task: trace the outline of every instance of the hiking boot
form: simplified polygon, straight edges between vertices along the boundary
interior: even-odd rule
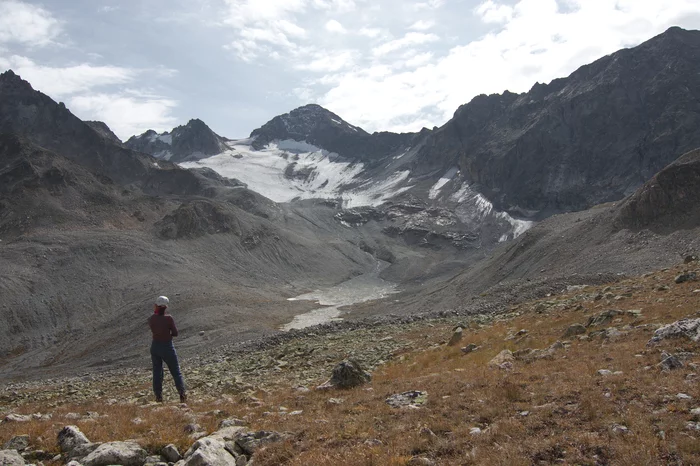
[[[155,401],[162,404],[163,400],[162,396],[158,395],[155,396]]]
[[[182,403],[186,403],[187,401],[187,394],[183,392],[183,393],[180,394],[180,402]]]

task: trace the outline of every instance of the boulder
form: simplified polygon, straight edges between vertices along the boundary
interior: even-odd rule
[[[586,327],[607,325],[605,324],[609,323],[614,318],[624,313],[618,310],[607,310],[590,317],[589,318],[585,326]]]
[[[685,365],[683,363],[677,356],[667,353],[668,352],[663,352],[661,357],[661,361],[659,365],[663,371],[669,371],[681,368]]]
[[[371,381],[371,374],[363,370],[363,368],[355,361],[349,360],[351,361],[343,361],[334,367],[331,378],[325,383],[316,388],[319,389],[327,389],[331,388],[346,389],[362,385]]]
[[[508,350],[503,350],[491,360],[489,361],[488,366],[494,368],[498,368],[507,369],[512,368],[512,364],[515,360],[512,351]]]
[[[388,405],[394,408],[419,408],[427,403],[428,392],[413,390],[404,393],[392,395],[385,400]]]
[[[21,455],[15,450],[0,450],[0,466],[21,466],[25,465],[25,462]]]
[[[168,462],[174,463],[180,460],[181,456],[176,446],[172,444],[169,444],[162,449],[161,454],[164,459]]]
[[[3,445],[3,450],[15,450],[20,452],[25,450],[29,445],[30,439],[30,435],[20,435],[13,437]]]
[[[680,284],[691,281],[697,281],[697,276],[696,272],[687,272],[679,275],[675,278],[675,282],[676,284]]]
[[[477,350],[480,347],[473,343],[471,343],[466,346],[462,348],[461,349],[462,352],[466,354],[468,354],[472,352]]]
[[[31,416],[12,413],[10,414],[9,414],[4,418],[4,422],[8,423],[11,422],[28,422],[32,419]]]
[[[90,444],[90,442],[77,426],[71,425],[70,426],[66,426],[59,432],[57,437],[58,445],[62,453],[65,453],[70,455],[77,446],[82,445]]]
[[[245,454],[249,456],[254,454],[258,449],[267,444],[284,440],[286,436],[277,432],[271,431],[258,431],[256,432],[248,432],[237,435],[235,442]]]
[[[148,453],[136,443],[132,442],[108,442],[100,445],[81,462],[85,466],[106,466],[111,465],[134,466],[143,466]]]
[[[196,441],[188,451],[185,456],[183,466],[236,466],[236,457],[226,449],[225,441],[220,439],[210,437],[206,437]]]
[[[570,326],[569,326],[562,336],[564,338],[569,338],[574,336],[581,335],[586,333],[586,328],[584,325],[580,324],[574,324]]]
[[[647,344],[648,346],[657,344],[666,339],[687,338],[695,342],[700,342],[700,318],[695,319],[684,319],[662,327],[656,330],[654,334]]]
[[[454,331],[454,332],[448,343],[448,346],[456,346],[462,340],[463,334],[463,330],[461,327],[457,327]]]

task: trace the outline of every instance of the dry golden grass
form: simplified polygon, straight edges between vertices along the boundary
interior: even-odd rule
[[[396,337],[412,343],[414,349],[396,353],[394,360],[374,373],[371,385],[347,391],[299,391],[290,387],[253,393],[263,403],[259,407],[244,396],[190,404],[190,410],[168,405],[104,405],[97,401],[88,405],[55,407],[53,420],[0,425],[0,440],[4,441],[16,434],[30,433],[38,448],[55,451],[55,434],[66,422],[61,419],[63,413],[97,411],[103,418],[75,422],[93,441],[135,438],[152,452],[171,442],[184,451],[192,442],[182,428],[193,421],[212,432],[224,415],[248,419],[251,428],[289,432],[289,440],[264,448],[255,455],[255,465],[406,465],[413,456],[427,457],[441,465],[521,465],[558,463],[592,465],[700,464],[700,432],[687,429],[691,409],[700,406],[700,392],[693,364],[700,364],[700,355],[691,355],[683,369],[662,373],[658,367],[661,350],[696,352],[698,344],[682,340],[670,341],[649,349],[646,345],[656,325],[698,316],[700,293],[692,293],[698,283],[672,284],[681,267],[611,285],[615,294],[628,296],[620,301],[592,298],[604,285],[541,300],[555,302],[542,312],[535,302],[516,307],[520,315],[485,326],[471,325],[464,333],[464,344],[475,343],[481,348],[465,356],[458,347],[445,346],[452,324],[428,326]],[[609,309],[642,310],[642,318],[624,314],[601,328],[616,327],[628,333],[614,340],[571,338],[571,343],[550,358],[529,362],[516,361],[511,372],[487,367],[489,360],[504,349],[546,348],[560,339],[568,325],[585,322],[589,316]],[[428,391],[428,403],[420,409],[392,409],[384,401],[388,396],[410,390]],[[26,404],[18,412],[47,412],[46,407]],[[522,328],[529,331],[521,340],[506,338]],[[596,374],[600,368],[623,373],[604,377]],[[628,433],[614,432],[614,425],[626,426]],[[670,284],[670,291],[657,291],[658,284]],[[693,400],[678,400],[677,393],[689,394]],[[475,426],[483,431],[478,435],[469,432]],[[342,403],[330,403],[330,398],[341,398]],[[588,293],[590,298],[573,300]]]

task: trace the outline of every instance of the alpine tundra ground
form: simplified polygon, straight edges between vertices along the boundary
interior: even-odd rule
[[[453,317],[379,325],[326,334],[307,332],[262,349],[226,354],[214,361],[185,360],[182,367],[191,389],[189,405],[179,405],[170,379],[164,405],[151,402],[149,371],[145,368],[69,379],[6,385],[0,393],[0,444],[19,434],[28,434],[35,458],[49,465],[58,451],[56,435],[64,425],[75,424],[94,442],[134,439],[153,455],[172,442],[183,452],[202,434],[216,430],[222,419],[236,418],[253,429],[288,433],[284,440],[259,449],[253,457],[255,465],[342,465],[585,464],[589,465],[700,464],[700,400],[698,343],[684,335],[648,345],[657,328],[680,320],[700,318],[700,281],[675,282],[678,275],[698,270],[698,262],[686,264],[605,285],[568,287],[560,293],[511,307],[496,316]],[[328,377],[335,363],[351,357],[372,371],[372,382],[351,390],[316,390]],[[392,407],[386,401],[390,396],[412,391],[424,392],[405,407]],[[456,326],[465,327],[458,344],[448,345]]]

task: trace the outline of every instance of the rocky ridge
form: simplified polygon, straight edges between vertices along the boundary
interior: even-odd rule
[[[147,153],[157,158],[177,162],[189,161],[218,154],[228,149],[225,139],[215,133],[202,121],[198,119],[192,119],[185,125],[179,126],[170,131],[159,134],[152,130],[147,131],[139,136],[133,136],[123,144],[127,147],[136,151]]]

